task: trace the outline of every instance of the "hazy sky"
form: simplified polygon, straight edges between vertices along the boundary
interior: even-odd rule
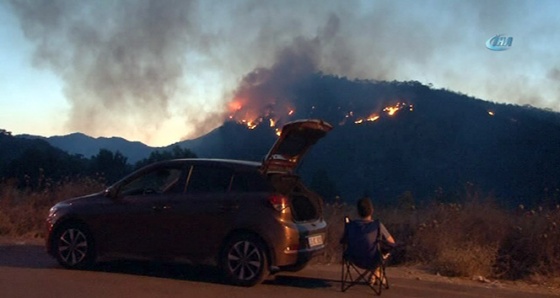
[[[194,138],[220,125],[227,116],[227,105],[244,76],[259,67],[268,67],[274,64],[279,52],[303,41],[312,41],[317,71],[352,78],[386,80],[415,80],[441,88],[446,88],[490,101],[534,106],[560,111],[560,1],[327,1],[323,0],[311,1],[184,1],[135,0],[109,1],[24,1],[10,0],[0,2],[0,127],[18,135],[23,133],[48,136],[80,132],[93,136],[118,136],[156,146],[164,146],[188,138]],[[512,47],[505,51],[491,51],[485,47],[486,41],[497,34],[513,37]]]

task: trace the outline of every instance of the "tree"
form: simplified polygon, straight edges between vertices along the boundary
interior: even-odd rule
[[[170,150],[165,150],[161,151],[157,150],[152,152],[149,157],[139,161],[135,164],[135,168],[138,169],[144,166],[151,164],[155,162],[174,159],[187,158],[197,158],[196,154],[189,150],[190,149],[182,148],[178,145],[174,145]]]
[[[104,176],[107,181],[111,183],[116,181],[130,171],[130,167],[127,162],[127,158],[118,151],[114,153],[106,149],[100,149],[99,153],[91,158],[90,167],[90,173]]]

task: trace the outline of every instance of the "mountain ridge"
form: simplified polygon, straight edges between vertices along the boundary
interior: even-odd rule
[[[417,82],[387,82],[356,80],[320,74],[313,74],[282,90],[280,95],[289,98],[293,113],[284,115],[261,113],[261,117],[249,120],[257,125],[250,130],[245,119],[234,118],[201,137],[157,148],[135,143],[136,147],[126,147],[113,145],[118,143],[127,144],[125,139],[98,138],[97,143],[108,142],[126,156],[134,152],[138,158],[146,157],[152,150],[165,150],[177,145],[189,149],[201,157],[245,159],[259,161],[263,158],[276,138],[275,131],[268,123],[284,123],[297,119],[319,118],[332,124],[336,127],[308,153],[299,169],[302,178],[317,185],[311,185],[320,192],[327,189],[325,182],[332,185],[330,193],[321,193],[331,199],[335,193],[351,200],[366,194],[382,202],[401,197],[407,192],[420,199],[439,197],[443,200],[451,200],[468,188],[475,188],[513,204],[534,200],[552,199],[558,201],[560,192],[560,113],[528,106],[494,103],[443,89],[435,89]],[[62,146],[64,137],[58,137],[50,144]]]
[[[102,148],[113,152],[122,152],[129,160],[129,162],[134,163],[149,156],[151,152],[160,149],[157,147],[151,147],[139,141],[130,141],[121,137],[94,137],[78,132],[67,134],[48,137],[25,134],[16,135],[16,137],[35,139],[43,139],[53,146],[61,149],[71,154],[77,154],[88,158],[97,154]]]

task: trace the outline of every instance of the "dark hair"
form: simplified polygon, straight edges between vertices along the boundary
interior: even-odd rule
[[[363,218],[372,215],[374,210],[373,205],[370,198],[369,197],[365,197],[360,199],[357,203],[357,208],[359,216]]]

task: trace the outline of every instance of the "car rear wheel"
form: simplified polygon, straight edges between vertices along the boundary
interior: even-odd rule
[[[262,241],[255,237],[250,235],[239,235],[234,237],[225,244],[221,257],[221,267],[225,276],[227,281],[235,285],[246,286],[252,286],[261,282],[265,277],[268,272],[268,267],[267,256]]]
[[[69,224],[58,229],[53,240],[53,250],[56,256],[57,261],[64,267],[72,269],[82,269],[92,266],[95,259],[95,251],[93,245],[93,239],[86,227],[80,224]]]

